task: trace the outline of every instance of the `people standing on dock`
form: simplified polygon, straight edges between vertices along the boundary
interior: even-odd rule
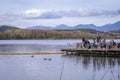
[[[113,48],[117,48],[115,49],[120,48],[120,43],[116,43],[113,39],[108,43],[107,44],[106,39],[102,39],[100,38],[102,37],[98,36],[94,38],[93,39],[93,43],[89,43],[91,42],[89,40],[84,38],[82,39],[82,43],[77,43],[77,48],[81,48],[94,49],[104,49],[109,48],[109,49]]]

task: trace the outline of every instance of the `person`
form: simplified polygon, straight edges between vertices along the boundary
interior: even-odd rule
[[[101,43],[101,48],[104,49],[106,48],[106,40],[104,38]]]
[[[97,48],[98,46],[97,47],[98,43],[97,45],[97,39],[95,37],[93,40],[93,48]]]
[[[83,38],[82,41],[82,46],[85,47],[85,38]]]
[[[114,46],[116,46],[116,44],[113,39],[110,41],[109,49],[110,49]]]
[[[97,41],[97,47],[101,45],[101,37],[99,35],[96,37]]]
[[[89,40],[87,38],[85,41],[85,47],[88,49],[90,49],[91,46]]]
[[[99,36],[95,37],[97,38],[97,42],[100,42],[101,41],[101,37]]]
[[[117,48],[120,48],[120,44],[119,42]]]

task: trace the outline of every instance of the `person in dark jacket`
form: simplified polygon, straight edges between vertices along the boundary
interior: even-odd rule
[[[120,44],[119,42],[117,48],[120,48]]]
[[[85,47],[88,49],[92,48],[91,47],[90,43],[88,39],[86,39],[85,42]]]

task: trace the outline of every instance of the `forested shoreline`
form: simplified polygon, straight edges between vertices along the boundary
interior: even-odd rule
[[[102,32],[90,29],[86,29],[72,30],[37,30],[33,29],[35,30],[23,29],[18,29],[12,30],[14,29],[8,29],[8,30],[1,32],[0,33],[0,39],[78,39],[87,38],[91,39],[98,35],[99,35],[103,38],[109,38],[107,39],[112,38],[119,38],[119,34],[114,34],[116,33],[112,34],[111,32]]]

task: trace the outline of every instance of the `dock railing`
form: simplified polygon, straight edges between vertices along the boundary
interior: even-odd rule
[[[67,48],[70,49],[76,48],[77,44],[78,43],[67,43]]]
[[[69,43],[68,42],[67,47],[66,49],[61,49],[61,51],[65,52],[63,53],[67,55],[70,54],[74,55],[72,54],[85,55],[97,55],[101,56],[99,55],[103,56],[101,55],[108,56],[113,56],[120,57],[120,43],[116,43],[116,45],[111,47],[109,43],[107,43],[105,47],[97,46],[97,48],[93,46],[93,43],[89,44],[92,46],[90,48],[86,47],[83,47],[85,46],[81,43],[75,43],[71,44]]]

